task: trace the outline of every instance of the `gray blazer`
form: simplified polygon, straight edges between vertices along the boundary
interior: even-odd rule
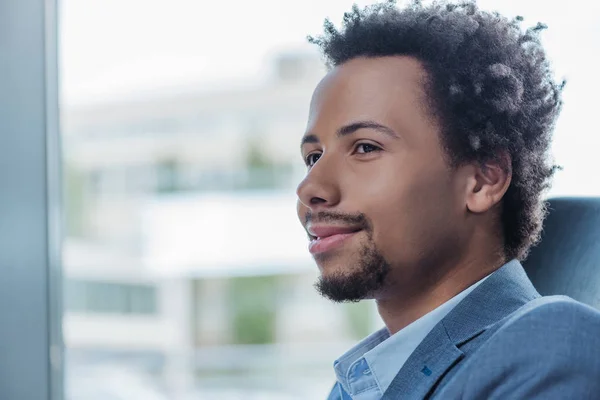
[[[460,303],[433,329],[413,353],[396,376],[381,400],[416,399],[600,399],[600,312],[564,296],[541,297],[534,288],[519,262],[512,261],[495,272]],[[352,399],[336,384],[329,396],[329,400]]]

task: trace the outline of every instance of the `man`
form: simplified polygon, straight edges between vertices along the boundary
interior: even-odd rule
[[[511,21],[497,14],[482,12],[474,3],[424,5],[416,1],[402,9],[388,2],[346,13],[341,31],[326,20],[324,35],[309,40],[321,47],[331,69],[315,90],[301,149],[308,171],[298,188],[298,214],[310,237],[309,248],[322,274],[316,286],[325,297],[337,302],[375,299],[386,328],[370,336],[334,362],[337,381],[328,399],[583,399],[600,398],[600,313],[565,297],[539,297],[519,263],[538,239],[545,213],[542,197],[555,168],[546,161],[553,127],[560,109],[562,84],[555,82],[539,38],[542,25],[523,31],[520,17]]]

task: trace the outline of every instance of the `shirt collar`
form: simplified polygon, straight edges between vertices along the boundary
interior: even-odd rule
[[[380,330],[372,334],[360,342],[335,361],[334,368],[338,381],[347,392],[349,388],[348,380],[349,372],[353,365],[364,358],[376,381],[381,393],[385,392],[394,378],[415,349],[435,326],[459,303],[478,286],[490,276],[488,275],[432,311],[418,319],[395,334],[391,336],[386,328]]]

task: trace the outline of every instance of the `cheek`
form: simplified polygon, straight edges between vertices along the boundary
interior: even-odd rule
[[[390,261],[400,258],[412,261],[434,248],[439,240],[443,240],[445,230],[449,229],[453,223],[453,191],[443,173],[432,171],[424,171],[419,174],[410,174],[387,179],[387,185],[378,196],[373,196],[369,214],[373,221],[375,243]]]

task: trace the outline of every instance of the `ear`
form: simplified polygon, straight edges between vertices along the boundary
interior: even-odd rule
[[[470,212],[479,214],[489,210],[499,203],[510,185],[512,177],[512,165],[510,156],[506,151],[496,159],[482,164],[474,165],[467,186],[466,202],[467,208]]]

